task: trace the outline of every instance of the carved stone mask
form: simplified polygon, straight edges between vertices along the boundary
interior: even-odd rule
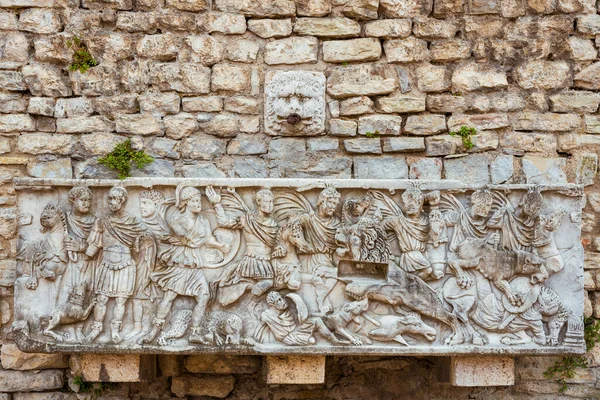
[[[275,135],[314,135],[324,132],[325,128],[325,77],[321,72],[303,71],[275,71],[267,73],[265,91],[265,127],[268,134]]]

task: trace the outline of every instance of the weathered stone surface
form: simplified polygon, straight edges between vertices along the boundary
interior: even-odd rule
[[[432,41],[429,47],[429,52],[431,61],[446,62],[469,58],[471,54],[471,43],[468,41],[457,39],[452,39],[448,40]]]
[[[358,133],[362,135],[372,134],[375,135],[399,135],[400,133],[402,122],[402,117],[398,116],[384,115],[367,115],[359,118],[358,127]]]
[[[117,69],[112,65],[99,65],[90,69],[84,74],[78,71],[71,74],[71,86],[72,84],[74,94],[78,95],[93,96],[111,96],[117,94],[119,87],[117,77]]]
[[[554,62],[541,60],[536,60],[519,66],[515,71],[515,78],[520,87],[527,89],[531,89],[535,88],[545,90],[555,89],[567,87],[571,84],[571,74],[570,69],[567,63],[563,61]]]
[[[453,88],[457,91],[472,91],[476,90],[498,88],[496,89],[504,88],[508,85],[506,73],[492,65],[486,64],[479,64],[469,63],[456,69],[453,74],[452,79]]]
[[[235,34],[243,34],[246,30],[246,19],[241,15],[228,13],[214,12],[199,14],[197,23],[200,29],[208,33],[215,33],[215,32],[232,35]]]
[[[258,53],[260,49],[260,44],[254,41],[250,40],[236,39],[228,42],[225,53],[225,58],[230,61],[237,62],[248,63],[252,63],[256,61],[258,56]]]
[[[267,366],[267,375],[266,379],[268,384],[320,384],[324,382],[325,376],[325,357],[321,356],[288,356],[284,357],[278,356],[269,356],[266,358]]]
[[[196,134],[191,137],[185,139],[181,142],[180,149],[182,157],[190,159],[210,160],[216,157],[224,155],[226,151],[226,140],[218,139],[209,135],[200,134]]]
[[[574,86],[580,88],[592,90],[596,90],[600,89],[600,62],[597,62],[588,66],[584,68],[574,76]]]
[[[162,133],[160,119],[147,114],[127,114],[117,116],[116,123],[116,131],[118,132],[139,135],[154,135]]]
[[[118,114],[130,114],[139,112],[139,107],[136,95],[134,94],[126,94],[122,95],[105,97],[97,97],[93,98],[94,111],[99,114],[109,116],[107,117],[114,118]]]
[[[409,18],[429,15],[428,14],[432,11],[433,2],[429,0],[416,1],[404,2],[406,1],[388,0],[380,0],[380,12],[387,18]]]
[[[407,179],[408,175],[408,165],[404,159],[397,157],[354,157],[354,177],[358,179]]]
[[[291,37],[293,38],[282,39],[270,42],[265,47],[264,59],[266,64],[272,65],[287,64],[294,64],[313,63],[317,62],[318,56],[318,40],[313,37]]]
[[[427,96],[427,100],[426,104],[429,111],[434,112],[448,113],[455,112],[461,112],[465,111],[468,107],[466,98],[462,96],[447,94],[441,94],[439,95],[431,95]]]
[[[398,86],[398,81],[393,70],[384,66],[379,66],[364,64],[363,65],[340,67],[333,67],[327,81],[327,93],[333,97],[340,98],[364,95],[367,96],[388,94],[395,90]]]
[[[227,147],[227,154],[238,155],[255,155],[267,153],[269,136],[265,135],[245,134],[238,134],[235,138],[230,141]]]
[[[33,118],[26,114],[7,114],[5,115],[0,115],[0,133],[6,133],[26,131],[35,131],[35,126]]]
[[[296,15],[301,16],[321,17],[330,13],[332,7],[331,0],[296,0]]]
[[[379,0],[351,0],[347,2],[342,10],[343,14],[349,17],[354,18],[361,20],[370,20],[377,19],[378,13]]]
[[[362,38],[363,39],[343,40],[337,41],[335,40],[323,42],[323,59],[327,62],[345,62],[368,61],[374,61],[379,59],[382,53],[381,46],[378,39]]]
[[[595,134],[600,133],[600,117],[593,115],[587,115],[584,117],[585,131],[587,133],[591,133]]]
[[[388,39],[391,38],[405,38],[411,35],[412,29],[412,23],[410,19],[388,19],[384,20],[380,20],[371,22],[365,24],[365,32],[366,36],[384,38]]]
[[[93,133],[91,134],[82,136],[79,142],[82,151],[84,155],[104,155],[112,151],[116,145],[124,141],[126,137],[109,133]]]
[[[161,90],[166,91],[174,91],[193,94],[206,94],[210,93],[211,69],[204,66],[185,63],[158,63],[152,65],[150,71],[151,82]]]
[[[600,33],[600,15],[594,14],[588,14],[586,15],[579,16],[576,20],[577,31],[583,34],[594,36]]]
[[[4,392],[32,392],[54,390],[62,388],[64,383],[64,370],[51,369],[49,370],[27,372],[21,371],[0,370],[0,386]]]
[[[21,32],[9,32],[4,32],[0,40],[0,66],[4,68],[19,68],[27,62],[29,58],[28,52],[29,42],[26,35]]]
[[[223,64],[215,65],[212,70],[211,87],[212,91],[232,91],[238,93],[248,90],[250,85],[250,72],[249,68],[240,66]]]
[[[564,112],[568,113],[571,112],[594,113],[597,111],[600,104],[600,94],[598,93],[583,91],[564,91],[548,97],[551,104],[551,111],[556,112]]]
[[[199,124],[196,118],[193,114],[184,113],[180,113],[172,116],[165,116],[163,120],[165,131],[165,135],[170,138],[175,139],[180,139],[188,136],[195,132],[199,130]]]
[[[448,159],[444,161],[444,174],[446,179],[455,179],[470,184],[478,184],[480,185],[489,183],[490,179],[488,169],[488,158],[484,155],[468,155],[470,156],[452,159]]]
[[[225,173],[220,170],[213,164],[209,164],[199,163],[200,164],[186,165],[182,166],[181,171],[183,176],[187,178],[222,178],[226,177]],[[165,356],[159,356],[159,364],[162,374],[168,376],[175,376],[179,375],[179,372],[170,372],[170,375],[166,375],[164,371],[164,365],[160,358]]]
[[[417,86],[420,91],[425,93],[434,92],[441,92],[449,90],[451,86],[449,71],[443,66],[434,65],[428,63],[420,65],[417,71],[417,77],[418,81]]]
[[[181,99],[182,105],[182,110],[186,112],[217,112],[223,110],[223,101],[221,97],[213,96],[207,96],[205,97],[186,97]]]
[[[333,119],[329,119],[329,134],[333,135],[346,136],[355,136],[357,133],[357,122],[351,120]],[[598,125],[600,127],[600,121]]]
[[[1,348],[0,358],[2,366],[5,370],[38,370],[60,368],[67,368],[69,356],[61,354],[26,353],[20,351],[14,343],[4,343]]]
[[[340,102],[340,115],[345,116],[357,115],[369,113],[373,113],[373,103],[370,98],[365,96],[355,97],[346,99]]]
[[[455,386],[510,386],[515,384],[515,363],[514,358],[508,357],[451,357],[450,376],[451,384]]]
[[[57,120],[57,133],[83,133],[109,131],[112,130],[112,123],[104,117],[96,116],[89,117],[59,118]]]
[[[23,113],[27,111],[30,114],[35,114],[35,112],[28,111],[28,103],[26,98],[20,94],[14,93],[0,93],[0,113]],[[35,108],[36,100],[33,101],[34,107],[32,110],[36,110]],[[30,99],[38,99],[34,97]]]
[[[251,0],[215,0],[214,5],[217,10],[244,14],[245,16],[264,17],[278,17],[293,16],[296,10],[296,6],[293,0],[276,0],[265,2],[258,2]]]
[[[557,150],[557,143],[556,139],[553,135],[533,132],[509,132],[502,135],[500,142],[502,147],[516,149],[529,152],[538,152],[552,154]]]
[[[32,8],[27,10],[26,10],[19,15],[19,29],[24,31],[41,34],[48,34],[61,31],[62,25],[59,12],[51,9],[41,9]]]
[[[359,23],[349,18],[298,18],[294,26],[294,32],[299,35],[305,35],[328,38],[346,38],[359,36],[361,31],[361,27]],[[323,44],[330,43],[328,42],[324,42]]]
[[[428,59],[428,53],[427,42],[425,41],[411,36],[405,39],[392,39],[384,41],[383,47],[384,47],[387,62],[392,63],[398,62],[399,63],[403,63],[423,61]]]
[[[14,71],[0,71],[0,85],[7,90],[14,91],[23,91],[27,89],[23,81],[23,78],[21,73]]]
[[[262,363],[261,357],[253,356],[242,356],[212,355],[208,354],[188,357],[184,360],[184,366],[187,371],[191,373],[218,374],[252,374],[258,372],[261,367]]]
[[[83,97],[74,97],[76,98],[61,99],[57,99],[53,116],[57,118],[62,118],[83,117],[90,116],[94,111],[92,99]]]
[[[210,0],[166,0],[167,7],[171,7],[180,10],[185,11],[198,12],[205,11],[209,8],[210,4]]]
[[[27,173],[31,176],[37,178],[60,179],[73,179],[71,161],[70,159],[59,159],[59,160],[43,162],[29,163],[27,165]]]
[[[458,28],[458,24],[454,21],[431,18],[427,18],[415,20],[413,27],[413,33],[418,38],[430,40],[439,39],[449,39],[454,37]]]
[[[422,115],[412,115],[407,118],[404,130],[406,134],[425,135],[431,135],[443,132],[447,130],[445,116],[436,114],[424,114]]]
[[[232,376],[208,377],[202,377],[189,375],[174,377],[172,380],[171,390],[177,397],[194,396],[206,396],[220,398],[224,398],[228,396],[234,388],[235,378]]]
[[[553,131],[569,131],[581,129],[582,123],[581,116],[574,114],[537,113],[531,112],[522,112],[511,115],[511,120],[513,128],[517,130],[530,130]]]
[[[576,183],[582,184],[585,186],[589,186],[594,184],[595,178],[598,172],[598,155],[594,153],[583,153],[578,158],[578,164],[576,174]]]
[[[384,97],[377,97],[377,106],[382,112],[389,113],[404,113],[425,111],[426,107],[426,97],[406,94],[408,95],[395,95]]]
[[[412,137],[384,137],[383,140],[383,151],[387,153],[388,152],[417,152],[425,150],[425,142],[424,138]]]
[[[157,18],[155,14],[151,13],[145,13],[141,14],[137,12],[119,12],[117,15],[116,26],[117,28],[131,33],[136,32],[154,33],[156,31],[157,23]]]
[[[567,181],[565,172],[566,164],[566,159],[556,158],[548,158],[533,156],[525,156],[522,161],[522,167],[527,183],[534,184],[547,185],[551,183],[556,184],[564,183]]]
[[[174,60],[176,57],[179,49],[176,43],[176,39],[174,35],[167,33],[168,34],[148,35],[143,37],[137,44],[136,50],[138,55],[142,57],[146,57],[158,60],[165,61]]]
[[[411,179],[434,180],[440,180],[442,175],[442,161],[437,158],[420,158],[419,160],[410,164],[409,177]]]
[[[248,30],[260,37],[265,39],[272,38],[278,38],[288,36],[292,33],[292,24],[290,19],[251,19],[247,21]]]
[[[514,173],[514,157],[510,155],[500,155],[490,162],[490,170],[491,180],[492,184],[496,184],[511,183]]]
[[[505,114],[490,114],[468,115],[455,114],[448,119],[448,129],[452,131],[460,129],[461,126],[468,126],[473,127],[479,130],[496,129],[508,127],[511,125],[508,116]]]
[[[19,152],[31,154],[54,154],[67,155],[72,152],[73,144],[73,137],[69,135],[61,135],[39,134],[22,134],[18,137],[17,146]]]
[[[334,138],[315,138],[307,141],[307,150],[315,152],[320,151],[333,151],[339,149],[339,140]]]
[[[598,54],[598,50],[594,46],[591,40],[581,38],[573,36],[568,38],[568,48],[570,53],[571,59],[579,61],[592,61],[597,59]]]
[[[141,113],[149,113],[155,115],[164,115],[177,114],[180,110],[180,105],[181,99],[177,93],[169,92],[163,93],[149,92],[138,96],[139,105]]]
[[[360,138],[356,139],[348,139],[344,140],[344,146],[345,150],[349,153],[372,154],[381,154],[381,144],[379,138]]]
[[[70,96],[72,93],[65,77],[58,68],[47,64],[30,64],[23,67],[22,71],[23,79],[29,90],[34,96],[63,97]]]
[[[464,152],[464,146],[462,145],[462,141],[459,137],[448,135],[438,135],[434,136],[425,138],[426,148],[426,152],[427,156],[443,156],[452,155],[460,152]]]
[[[156,360],[154,355],[114,355],[92,354],[73,354],[69,362],[71,373],[77,376],[81,376],[84,381],[95,382],[137,382],[155,379],[156,371]]]
[[[178,53],[178,59],[182,62],[189,62],[200,63],[209,66],[213,65],[219,62],[223,59],[224,51],[224,47],[222,43],[214,37],[207,35],[200,36],[196,36],[186,37],[183,41],[182,49]]]

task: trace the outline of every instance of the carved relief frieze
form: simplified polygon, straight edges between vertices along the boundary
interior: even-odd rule
[[[17,179],[18,206],[34,216],[32,224],[21,227],[13,334],[21,350],[34,352],[183,353],[224,352],[234,353],[377,354],[566,354],[583,352],[583,250],[580,243],[580,219],[583,191],[575,185],[537,187],[522,185],[475,187],[452,181],[333,180],[151,179],[119,181]]]

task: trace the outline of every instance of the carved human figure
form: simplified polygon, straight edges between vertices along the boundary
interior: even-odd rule
[[[158,255],[165,250],[165,237],[168,232],[168,227],[164,218],[164,197],[162,193],[156,190],[145,190],[140,193],[140,212],[141,218],[146,228],[151,231],[156,241]],[[148,300],[153,300],[158,297],[158,292],[155,285],[153,285],[150,278],[151,270],[147,269],[138,269],[136,276],[135,291],[134,289],[132,313],[134,325],[133,330],[124,338],[127,340],[133,339],[142,333],[142,326],[144,310],[144,302]]]
[[[88,284],[85,286],[86,292],[93,290],[93,271],[94,267],[93,262],[85,254],[87,247],[87,242],[89,235],[96,220],[96,216],[91,211],[92,191],[87,187],[78,186],[73,188],[69,191],[68,198],[72,207],[70,211],[65,212],[65,222],[68,235],[65,240],[65,245],[69,255],[68,266],[66,274],[68,277],[66,284],[62,288],[68,292],[78,286],[84,281]],[[83,340],[83,322],[78,322],[74,324],[76,337],[79,341]]]
[[[269,189],[262,189],[255,193],[256,211],[252,211],[238,195],[232,189],[223,196],[227,198],[227,206],[221,204],[222,197],[211,187],[207,187],[206,192],[208,198],[215,210],[219,226],[234,229],[240,229],[245,240],[246,252],[241,260],[226,269],[220,279],[218,298],[221,305],[227,305],[237,301],[251,286],[253,295],[259,296],[263,294],[273,286],[275,273],[271,261],[273,249],[276,243],[278,225],[272,217],[274,195]]]
[[[120,187],[114,187],[109,190],[107,200],[109,212],[97,220],[93,227],[88,240],[89,245],[86,251],[87,257],[97,257],[99,261],[96,265],[94,290],[97,296],[97,303],[94,308],[94,322],[90,331],[86,337],[86,342],[93,342],[102,331],[109,299],[114,299],[115,302],[111,324],[111,340],[116,344],[122,341],[120,334],[127,300],[132,297],[135,292],[136,278],[138,271],[152,270],[155,262],[156,248],[152,233],[147,229],[139,218],[125,211],[125,206],[128,196],[127,189]]]
[[[415,186],[403,191],[402,198],[404,205],[404,212],[400,211],[397,215],[392,215],[384,219],[382,223],[383,229],[393,231],[396,235],[401,253],[396,262],[401,269],[414,274],[425,280],[438,277],[438,275],[432,275],[433,268],[425,253],[427,242],[429,241],[430,227],[430,223],[428,217],[423,214],[423,207],[426,200],[433,201],[437,201],[440,195],[438,191],[434,191],[427,194],[423,194],[419,187]]]
[[[501,234],[500,243],[500,248],[504,250],[519,250],[532,251],[533,247],[534,233],[539,213],[543,205],[543,198],[540,192],[534,187],[524,195],[517,210],[515,210],[507,197],[496,192],[496,194],[501,206],[490,218],[488,222],[488,227],[496,230]]]
[[[277,200],[277,213],[283,218],[293,217],[302,229],[305,238],[309,246],[304,272],[312,275],[311,283],[315,286],[318,311],[324,313],[332,309],[328,296],[336,282],[337,268],[333,261],[333,254],[337,248],[336,239],[336,231],[341,226],[341,222],[336,213],[341,197],[340,193],[333,187],[327,187],[320,192],[317,202],[317,207],[315,211],[310,204],[303,196],[293,193],[282,193]]]
[[[194,298],[196,302],[191,317],[191,330],[188,340],[192,343],[206,343],[201,332],[201,327],[210,297],[209,284],[204,272],[207,265],[204,259],[204,249],[210,247],[220,249],[226,254],[229,250],[228,245],[220,243],[214,238],[209,222],[201,215],[202,207],[202,198],[201,193],[197,188],[181,185],[176,188],[176,206],[179,211],[169,218],[168,223],[170,231],[168,241],[170,245],[158,256],[166,266],[166,269],[152,273],[151,280],[164,291],[164,296],[158,307],[151,331],[144,337],[143,342],[149,343],[153,341],[162,328],[171,309],[173,301],[179,296],[186,296]]]
[[[549,272],[556,273],[563,269],[564,263],[562,256],[559,251],[554,236],[560,225],[562,218],[566,213],[562,208],[550,214],[540,215],[538,222],[535,227],[533,244],[539,256],[543,258]]]
[[[325,131],[325,77],[321,72],[297,71],[274,71],[267,74],[265,89],[265,128],[268,133],[274,135],[314,135]]]
[[[60,208],[53,203],[48,203],[44,208],[40,216],[40,224],[42,227],[43,239],[34,244],[33,255],[31,262],[31,269],[30,276],[26,285],[29,290],[36,290],[39,278],[54,282],[51,302],[55,302],[57,297],[61,279],[67,268],[68,254],[65,243],[66,239],[66,228],[63,222]]]

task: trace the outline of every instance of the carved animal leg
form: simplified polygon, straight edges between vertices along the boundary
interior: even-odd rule
[[[60,318],[56,315],[50,318],[47,328],[43,331],[43,334],[50,337],[54,338],[57,342],[63,342],[63,337],[56,333],[52,331],[55,328],[60,324]]]
[[[344,336],[349,339],[352,344],[358,346],[362,346],[363,344],[363,339],[362,341],[360,337],[355,336],[348,331],[346,329],[342,327],[338,327],[336,331],[343,335]]]
[[[494,285],[499,289],[506,295],[509,300],[511,304],[517,307],[523,305],[524,299],[517,295],[513,294],[510,286],[507,280],[500,279],[494,281]]]
[[[169,313],[173,302],[177,296],[177,293],[169,290],[164,293],[164,296],[160,304],[159,304],[156,316],[153,321],[153,325],[151,331],[145,336],[141,340],[142,343],[151,343],[156,337],[161,330],[165,322],[165,318]]]
[[[457,278],[457,284],[464,289],[466,289],[472,286],[474,282],[472,278],[465,273],[463,268],[471,268],[476,267],[479,263],[479,259],[473,260],[464,260],[455,258],[448,261],[448,265],[454,272]]]
[[[351,342],[338,339],[336,335],[325,325],[321,318],[316,317],[311,320],[315,323],[315,330],[330,342],[337,345],[346,345]]]

